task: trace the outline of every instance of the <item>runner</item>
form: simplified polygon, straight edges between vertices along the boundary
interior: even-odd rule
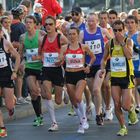
[[[86,113],[83,100],[82,101],[82,96],[85,88],[86,86],[86,82],[85,77],[86,79],[86,73],[89,73],[90,69],[90,67],[93,63],[95,61],[95,57],[88,47],[88,45],[82,44],[79,43],[79,29],[76,27],[70,27],[69,32],[68,30],[69,44],[64,46],[61,50],[60,61],[64,61],[62,60],[65,56],[66,66],[66,70],[65,68],[66,74],[65,73],[66,79],[66,84],[68,92],[71,102],[74,107],[75,111],[77,114],[80,121],[80,123],[79,128],[77,132],[80,133],[84,133],[84,129],[88,129],[89,127],[89,125],[87,121]],[[91,59],[89,63],[86,67],[84,67],[85,63],[85,53],[90,54],[88,55],[92,58]]]
[[[40,48],[41,54],[43,61],[43,76],[42,76],[44,93],[42,96],[46,99],[46,105],[49,111],[51,117],[52,123],[51,127],[47,130],[50,131],[54,131],[58,130],[58,125],[55,116],[54,105],[52,99],[52,92],[54,88],[55,100],[56,104],[60,105],[62,101],[62,92],[64,83],[64,79],[62,69],[62,67],[60,66],[55,65],[55,64],[58,59],[59,53],[60,53],[60,49],[62,45],[67,44],[67,40],[66,37],[61,34],[58,34],[57,30],[56,32],[56,20],[55,18],[51,16],[47,16],[46,20],[45,21],[45,28],[47,32],[47,36],[43,39],[43,43],[41,47]]]
[[[20,57],[16,50],[13,48],[12,44],[3,37],[2,26],[0,23],[0,96],[3,96],[5,100],[5,104],[7,109],[8,109],[10,118],[14,113],[14,108],[16,101],[16,99],[14,95],[14,86],[13,79],[14,81],[17,77],[17,73],[20,62]],[[2,113],[0,110],[0,139],[1,137],[5,137],[7,136],[7,132],[3,121]],[[14,69],[12,69],[11,64],[11,56],[15,58],[15,65]]]
[[[106,44],[104,55],[102,60],[101,67],[100,78],[105,72],[105,65],[107,61],[108,56],[110,55],[111,57],[111,64],[110,62],[111,68],[111,87],[112,97],[114,101],[115,113],[117,117],[121,128],[117,134],[118,136],[122,136],[127,135],[128,131],[125,124],[125,119],[123,115],[122,109],[129,112],[128,118],[131,123],[131,124],[135,124],[138,122],[137,113],[136,115],[134,104],[132,104],[132,89],[134,86],[133,79],[134,75],[133,72],[132,53],[133,47],[132,49],[133,43],[132,45],[132,40],[128,38],[125,38],[124,34],[125,32],[124,28],[124,24],[122,21],[118,20],[117,20],[112,25],[115,36],[111,41]]]
[[[80,37],[81,42],[84,42],[84,44],[88,44],[88,45],[92,51],[95,55],[96,56],[96,60],[94,64],[91,67],[90,73],[88,74],[87,75],[87,83],[91,93],[93,103],[95,104],[96,116],[96,121],[97,125],[103,125],[104,123],[102,112],[102,100],[101,91],[102,83],[104,79],[104,75],[102,78],[99,77],[100,63],[103,56],[104,50],[104,39],[103,37],[104,35],[108,37],[109,38],[111,38],[109,34],[106,29],[104,29],[98,26],[98,18],[96,14],[94,13],[89,13],[89,15],[87,17],[87,28],[81,32]],[[86,56],[86,63],[88,64],[90,60],[90,58],[87,54]]]
[[[25,54],[25,59],[26,57],[25,64],[25,75],[27,79],[27,84],[29,89],[30,95],[31,93],[32,104],[36,115],[36,119],[35,119],[33,124],[34,126],[38,126],[43,125],[43,120],[41,108],[41,92],[40,88],[39,83],[41,77],[42,63],[40,60],[35,60],[36,56],[38,56],[38,49],[42,42],[42,37],[45,33],[45,32],[40,30],[36,30],[36,20],[34,16],[30,15],[25,18],[25,23],[27,31],[26,33],[21,35],[20,39],[20,43],[21,45],[19,48],[19,52],[22,59],[23,61],[24,52]]]

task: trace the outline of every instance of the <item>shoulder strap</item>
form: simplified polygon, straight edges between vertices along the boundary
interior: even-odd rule
[[[58,47],[61,48],[60,37],[61,39],[61,34],[59,32],[57,36]]]
[[[112,52],[114,48],[114,43],[112,38],[111,40],[110,47],[111,45],[110,50],[110,55],[112,55]]]
[[[43,39],[41,46],[41,50],[42,49],[45,43],[47,36],[47,34],[46,34]]]

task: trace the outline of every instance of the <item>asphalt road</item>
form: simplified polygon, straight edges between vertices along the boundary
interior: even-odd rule
[[[56,110],[56,114],[59,126],[59,131],[55,132],[48,132],[48,128],[50,127],[50,118],[48,113],[44,113],[44,125],[39,127],[34,127],[32,126],[32,122],[34,118],[34,116],[23,118],[25,119],[20,119],[16,120],[6,123],[6,126],[8,130],[8,135],[5,139],[4,137],[3,140],[119,140],[140,140],[140,121],[137,125],[133,126],[128,126],[128,131],[129,129],[128,135],[123,137],[116,136],[116,134],[119,129],[118,121],[114,118],[115,119],[111,122],[105,122],[105,126],[97,126],[93,118],[93,120],[89,122],[90,126],[90,128],[84,133],[86,134],[79,134],[77,133],[78,123],[78,118],[75,116],[68,116],[67,114],[69,110],[69,107],[64,107]]]

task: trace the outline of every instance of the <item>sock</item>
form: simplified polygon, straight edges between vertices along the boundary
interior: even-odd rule
[[[47,107],[50,114],[51,119],[53,123],[56,123],[55,113],[54,109],[54,105],[52,100],[46,100],[46,107]]]
[[[6,127],[1,127],[1,129],[6,129]]]
[[[41,104],[41,96],[38,96],[36,100],[32,100],[32,103],[35,113],[37,117],[40,117],[41,113],[42,115]]]
[[[80,109],[73,106],[74,110],[76,113],[79,119],[80,123],[82,122],[82,116],[79,110]]]
[[[85,106],[83,100],[81,102],[77,104],[80,112],[82,116],[82,118],[88,119],[86,117],[86,113]]]

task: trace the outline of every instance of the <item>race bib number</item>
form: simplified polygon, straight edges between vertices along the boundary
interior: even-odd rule
[[[46,67],[56,67],[55,63],[57,62],[58,58],[58,53],[44,53],[44,57],[43,66]]]
[[[0,53],[0,68],[3,68],[8,66],[5,53]]]
[[[91,51],[95,54],[99,54],[102,53],[101,40],[99,39],[96,40],[88,41],[85,42],[89,47]]]
[[[30,63],[38,62],[40,60],[32,60],[33,55],[34,56],[38,56],[38,48],[33,48],[35,49],[26,49],[26,60],[29,64]]]
[[[84,66],[83,59],[83,54],[67,54],[66,57],[66,67],[69,68],[80,68]]]
[[[125,57],[112,57],[111,60],[111,71],[114,72],[126,72],[126,61]]]

